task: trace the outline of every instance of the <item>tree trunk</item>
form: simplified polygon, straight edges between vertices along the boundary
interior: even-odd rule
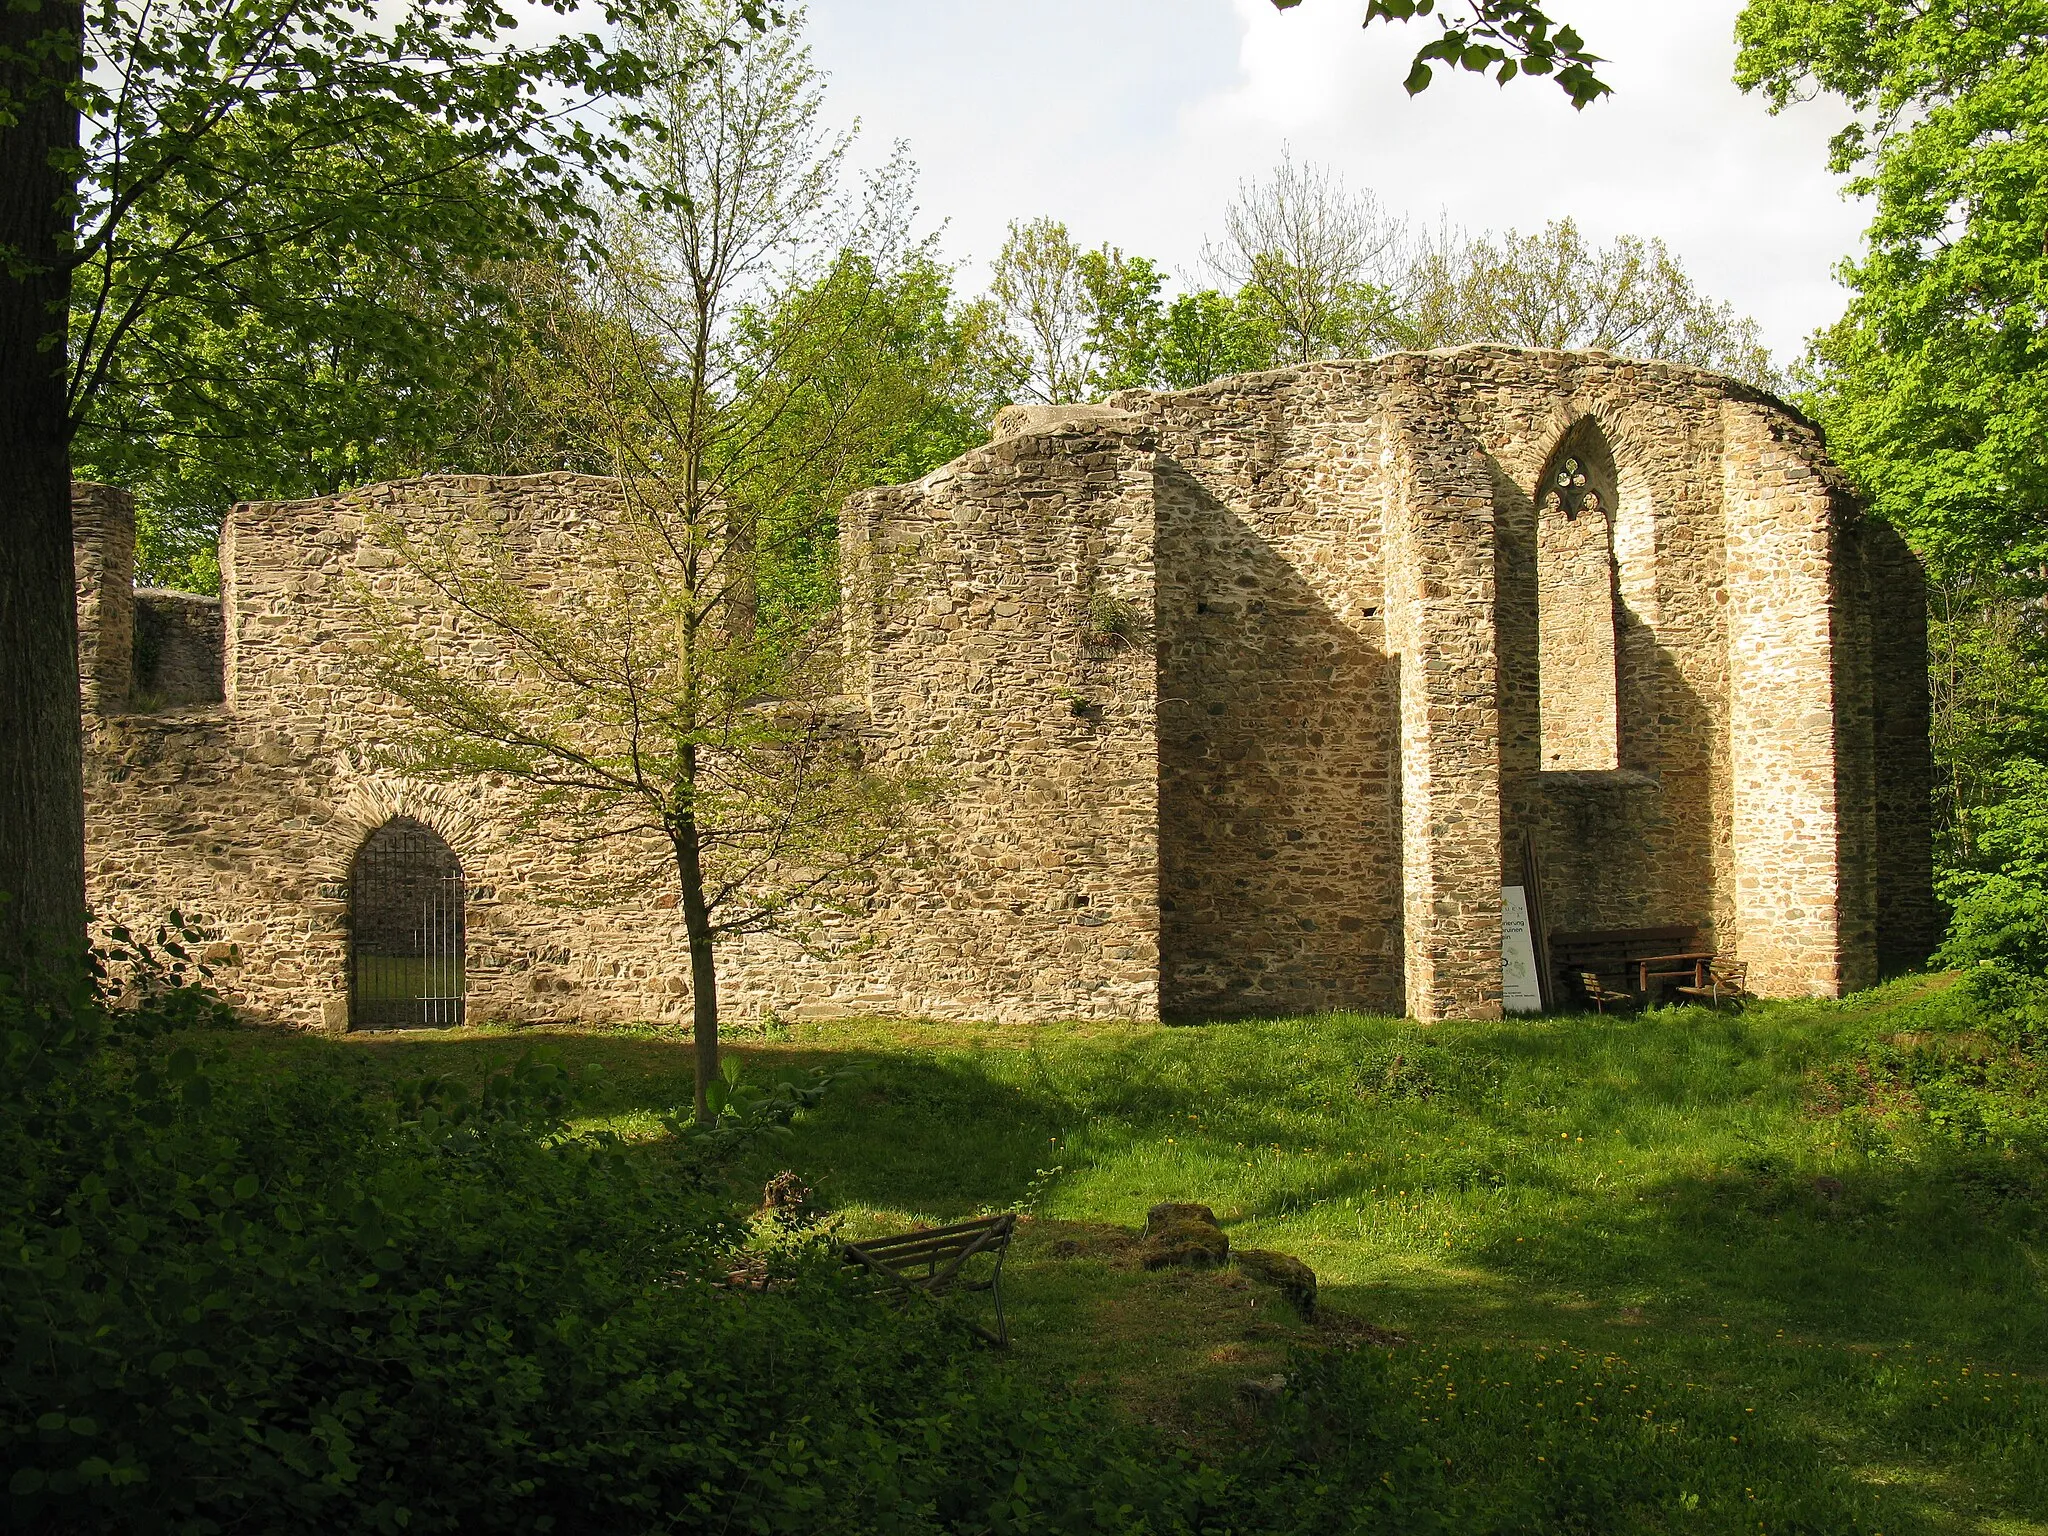
[[[0,907],[0,969],[25,976],[76,951],[84,936],[84,872],[79,690],[72,536],[65,334],[72,180],[57,165],[78,143],[78,120],[64,89],[77,75],[83,23],[79,5],[0,5],[0,97],[18,105],[18,118],[0,131],[0,720],[0,888],[13,898]],[[32,64],[54,52],[58,61]]]
[[[718,1005],[713,938],[704,889],[699,833],[693,811],[684,811],[674,824],[672,838],[681,884],[682,907],[690,952],[695,1080],[695,1118],[700,1125],[712,1119],[708,1102],[708,1087],[719,1075]]]

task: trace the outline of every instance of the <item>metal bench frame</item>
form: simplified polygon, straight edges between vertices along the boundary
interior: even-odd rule
[[[998,1215],[916,1232],[840,1244],[847,1264],[865,1267],[886,1285],[937,1304],[938,1298],[951,1290],[990,1291],[994,1299],[996,1328],[993,1332],[968,1318],[961,1320],[994,1348],[1007,1348],[1008,1338],[1000,1281],[1003,1263],[1018,1218],[1011,1212]],[[966,1280],[963,1271],[968,1261],[982,1252],[994,1254],[994,1270],[987,1280]],[[922,1265],[924,1274],[912,1273]]]

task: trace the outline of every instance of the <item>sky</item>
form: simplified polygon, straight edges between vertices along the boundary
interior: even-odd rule
[[[811,0],[807,37],[828,82],[827,114],[841,125],[859,119],[864,157],[875,158],[900,139],[920,166],[919,202],[967,282],[977,287],[1012,218],[1059,217],[1085,246],[1107,241],[1192,276],[1238,182],[1269,170],[1283,152],[1329,166],[1400,214],[1469,229],[1533,229],[1567,214],[1601,241],[1623,233],[1662,237],[1705,292],[1756,318],[1781,365],[1843,307],[1833,268],[1856,249],[1866,213],[1826,170],[1826,140],[1848,117],[1834,101],[1809,102],[1776,117],[1731,85],[1737,0],[1557,0],[1548,8],[1610,62],[1601,72],[1616,94],[1578,114],[1548,81],[1519,80],[1505,89],[1477,76],[1444,74],[1417,99],[1400,85],[1432,22],[1360,28],[1366,0],[1309,0],[1286,14],[1253,0]]]

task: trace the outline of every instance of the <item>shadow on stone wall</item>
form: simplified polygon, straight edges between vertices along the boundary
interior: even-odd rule
[[[1690,924],[1706,929],[1715,923],[1715,851],[1721,817],[1714,803],[1711,765],[1719,731],[1708,703],[1686,679],[1674,654],[1618,595],[1615,602],[1619,768],[1611,771],[1542,772],[1536,509],[1531,493],[1490,460],[1496,513],[1496,618],[1499,652],[1503,883],[1520,883],[1522,836],[1533,833],[1541,867],[1546,921],[1553,932]]]
[[[1216,1017],[1340,1007],[1400,1011],[1401,892],[1399,664],[1331,612],[1288,560],[1178,465],[1161,459],[1156,480],[1160,781],[1161,1005],[1168,1018]]]

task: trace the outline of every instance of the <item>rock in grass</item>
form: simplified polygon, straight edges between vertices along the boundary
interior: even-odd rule
[[[1276,1251],[1253,1249],[1238,1249],[1234,1260],[1240,1270],[1280,1291],[1306,1321],[1314,1319],[1317,1303],[1317,1279],[1313,1270],[1298,1258]]]
[[[1212,1209],[1200,1204],[1168,1202],[1155,1205],[1148,1213],[1141,1259],[1146,1270],[1173,1267],[1215,1267],[1226,1263],[1230,1254],[1229,1240],[1217,1224]]]
[[[1149,1238],[1157,1226],[1170,1223],[1174,1224],[1194,1222],[1216,1227],[1217,1221],[1212,1209],[1199,1203],[1161,1202],[1148,1210],[1145,1234]]]

